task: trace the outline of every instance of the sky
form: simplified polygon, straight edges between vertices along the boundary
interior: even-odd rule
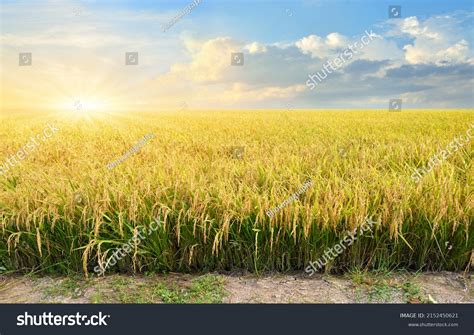
[[[208,0],[170,1],[35,1],[7,0],[0,4],[0,42],[1,112],[26,109],[43,110],[54,109],[76,111],[113,110],[118,111],[151,110],[215,109],[388,108],[390,99],[401,99],[404,108],[473,108],[474,38],[473,29],[474,1],[399,1],[395,2],[375,1],[304,0],[300,1],[225,1]],[[138,52],[137,64],[126,65],[126,52]],[[396,17],[389,18],[390,5],[402,6],[394,12]]]

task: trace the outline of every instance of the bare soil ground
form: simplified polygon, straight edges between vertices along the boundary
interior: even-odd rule
[[[443,272],[439,273],[405,273],[375,274],[362,272],[340,276],[318,275],[310,277],[300,274],[232,275],[212,274],[202,275],[174,274],[141,276],[123,275],[113,275],[86,279],[82,277],[59,277],[4,275],[0,277],[0,303],[474,303],[473,274]]]

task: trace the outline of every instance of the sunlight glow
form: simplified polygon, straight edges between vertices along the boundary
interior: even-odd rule
[[[57,109],[59,109],[69,117],[74,118],[79,118],[96,116],[101,113],[106,112],[110,107],[106,100],[93,97],[86,97],[78,96],[68,99],[69,100],[56,105]]]

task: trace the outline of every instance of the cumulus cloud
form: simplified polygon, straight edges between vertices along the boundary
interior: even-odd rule
[[[313,57],[315,58],[323,56],[326,52],[326,50],[325,45],[323,40],[320,36],[314,35],[310,35],[308,36],[303,38],[295,43],[296,46],[305,54],[309,54]]]
[[[370,43],[359,48],[355,47],[356,51],[351,59],[382,60],[390,59],[393,60],[402,60],[404,57],[404,51],[398,47],[396,42],[386,38],[378,32],[368,28],[365,32],[361,32],[360,36],[356,36],[350,38],[339,33],[330,33],[324,39],[316,35],[311,35],[303,37],[295,42],[295,46],[304,54],[310,55],[313,59],[329,59],[340,54],[350,46],[356,45],[360,46],[360,39],[365,35],[371,35],[375,38],[370,39]]]
[[[171,66],[170,72],[159,79],[164,79],[168,81],[181,81],[185,79],[197,82],[214,82],[222,79],[225,73],[225,71],[229,69],[231,53],[241,50],[241,45],[229,37],[220,37],[204,41],[189,40],[185,42],[191,61],[189,62],[177,63]]]
[[[334,53],[341,49],[347,48],[348,42],[348,38],[336,32],[334,32],[327,35],[325,39],[319,36],[314,34],[304,37],[297,41],[296,41],[295,45],[300,49],[302,53],[311,55],[311,57],[316,58],[322,58]]]
[[[267,49],[265,45],[257,42],[253,42],[253,43],[247,45],[243,48],[246,50],[251,54],[264,53],[268,50]]]
[[[422,36],[426,38],[433,39],[440,39],[440,35],[438,32],[430,30],[427,25],[421,25],[417,17],[408,17],[400,21],[399,28],[401,32],[409,35],[413,37],[418,37]]]
[[[313,92],[305,86],[307,75],[321,69],[324,62],[341,53],[348,45],[360,40],[360,36],[348,37],[336,32],[331,33],[324,37],[312,34],[300,38],[291,43],[278,41],[271,44],[265,44],[257,41],[239,42],[230,37],[217,37],[203,41],[188,38],[183,41],[189,61],[175,63],[166,74],[157,78],[157,83],[166,83],[166,93],[168,97],[173,86],[186,87],[188,91],[194,93],[186,98],[194,104],[203,107],[208,103],[215,107],[262,106],[275,108],[290,102],[297,107],[355,107],[362,104],[384,105],[389,98],[400,97],[406,100],[406,106],[419,105],[435,107],[453,104],[467,106],[472,103],[471,91],[443,90],[443,86],[450,85],[467,88],[472,79],[474,65],[466,61],[471,50],[466,38],[449,29],[439,30],[429,20],[421,21],[417,18],[406,18],[388,29],[375,32],[377,36],[340,69],[332,74]],[[241,67],[230,66],[230,53],[243,50],[246,63]]]
[[[458,27],[463,19],[461,15],[445,16],[431,17],[422,21],[415,17],[410,17],[392,22],[393,28],[389,31],[389,35],[397,37],[405,36],[411,39],[411,42],[403,46],[406,62],[413,64],[429,64],[431,63],[441,65],[455,63],[472,62],[472,50],[470,50],[468,41],[464,37],[465,33]]]

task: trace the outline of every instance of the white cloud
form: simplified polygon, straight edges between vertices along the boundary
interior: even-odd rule
[[[300,49],[302,53],[311,55],[311,57],[316,58],[323,58],[329,55],[334,53],[339,50],[347,47],[348,39],[344,36],[336,32],[334,32],[327,35],[325,39],[317,35],[312,34],[301,39],[295,42],[296,47]]]
[[[186,63],[175,63],[167,74],[159,78],[159,80],[168,82],[179,81],[186,79],[198,82],[216,82],[224,77],[225,71],[229,69],[231,53],[241,49],[241,45],[229,37],[218,37],[204,42],[191,39],[184,42],[188,52],[191,57],[191,61]]]
[[[410,64],[435,64],[442,65],[469,62],[473,52],[469,50],[469,44],[464,37],[465,34],[459,26],[460,20],[457,16],[437,16],[421,21],[416,17],[410,17],[400,20],[392,20],[393,28],[387,35],[397,37],[407,36],[412,39],[412,42],[403,46],[406,62]]]
[[[310,35],[308,36],[303,38],[296,42],[295,45],[300,49],[302,53],[306,54],[310,54],[313,58],[319,57],[320,59],[323,55],[324,47],[325,47],[322,38],[316,35]]]
[[[266,46],[262,44],[257,42],[253,42],[253,43],[247,45],[243,48],[246,50],[251,54],[264,53],[268,50],[267,49]]]
[[[422,36],[426,38],[435,39],[440,39],[440,34],[434,31],[432,31],[425,25],[421,26],[417,17],[409,17],[400,21],[399,29],[403,33],[405,33],[413,37],[417,37]]]
[[[336,48],[343,48],[347,47],[348,42],[346,37],[336,32],[334,32],[327,35],[325,43],[328,47],[335,49]]]

